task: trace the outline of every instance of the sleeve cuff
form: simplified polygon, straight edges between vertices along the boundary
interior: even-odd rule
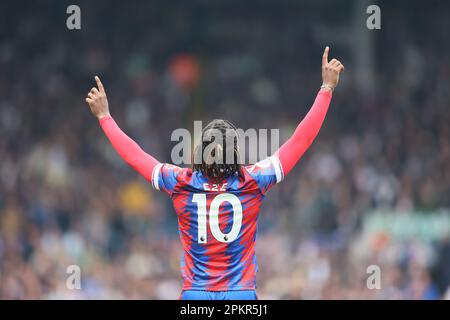
[[[330,97],[332,96],[332,91],[324,89],[320,89],[318,94],[324,95]]]
[[[109,115],[104,115],[106,116],[101,117],[99,120],[100,125],[103,125],[104,122],[113,118]]]
[[[163,164],[159,163],[153,168],[153,169],[151,181],[152,186],[157,190],[160,190],[159,185],[159,175],[161,168]]]
[[[275,155],[270,157],[275,173],[277,183],[281,182],[284,178],[284,174],[282,166],[278,156]]]

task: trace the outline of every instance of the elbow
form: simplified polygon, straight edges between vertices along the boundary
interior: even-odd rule
[[[135,157],[125,156],[123,154],[122,158],[124,162],[128,165],[132,167],[134,167],[134,165],[136,161],[134,158]]]
[[[307,136],[302,143],[302,149],[306,151],[312,144],[314,142],[315,138],[315,136]]]
[[[306,142],[304,143],[307,148],[311,146],[315,138],[314,136],[310,136],[312,137],[306,137],[308,138],[304,141]]]

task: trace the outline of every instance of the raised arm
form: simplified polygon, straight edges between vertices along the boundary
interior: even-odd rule
[[[127,136],[118,126],[109,113],[109,109],[108,102],[105,90],[98,76],[95,77],[98,88],[93,87],[87,96],[86,100],[93,114],[97,117],[104,132],[115,149],[125,162],[133,168],[146,179],[150,182],[154,167],[159,163],[156,159],[142,150],[137,143]]]
[[[284,176],[288,174],[303,155],[312,143],[317,135],[323,123],[331,101],[333,91],[338,83],[340,73],[344,71],[344,67],[340,61],[333,59],[328,63],[329,46],[327,46],[324,51],[322,58],[322,75],[323,83],[319,92],[317,95],[313,105],[308,113],[297,127],[294,133],[279,149],[275,154],[279,159],[283,170]]]

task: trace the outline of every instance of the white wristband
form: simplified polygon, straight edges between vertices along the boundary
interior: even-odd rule
[[[324,84],[322,86],[321,84],[321,89],[328,89],[332,91],[333,92],[335,88],[336,87],[329,86],[331,85]]]

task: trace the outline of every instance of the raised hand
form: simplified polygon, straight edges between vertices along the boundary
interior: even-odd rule
[[[91,89],[86,98],[86,102],[87,102],[90,108],[92,113],[99,119],[105,116],[110,115],[109,110],[108,102],[105,90],[98,76],[95,76],[95,80],[98,88],[94,87]]]
[[[322,87],[327,88],[330,90],[334,90],[338,83],[339,79],[340,73],[344,71],[345,69],[343,65],[340,61],[336,59],[332,59],[332,60],[328,62],[329,47],[327,46],[324,51],[322,58],[322,78],[323,82]]]

